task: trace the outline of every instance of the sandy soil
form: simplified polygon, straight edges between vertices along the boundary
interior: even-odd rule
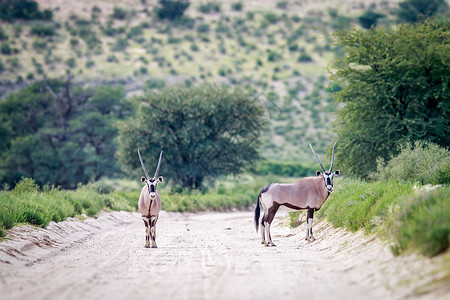
[[[144,249],[145,236],[143,223],[137,213],[115,212],[102,215],[98,218],[84,220],[72,219],[59,223],[51,223],[47,229],[38,229],[28,226],[17,227],[10,232],[10,239],[0,243],[0,299],[224,299],[390,299],[400,299],[414,297],[428,299],[449,299],[449,284],[441,279],[446,271],[439,268],[446,255],[431,260],[412,256],[393,257],[386,246],[376,239],[359,233],[354,234],[333,228],[325,222],[315,224],[314,230],[317,240],[311,244],[303,240],[305,233],[304,224],[294,229],[282,226],[282,214],[277,215],[272,228],[272,236],[278,247],[267,248],[260,244],[260,235],[255,232],[252,212],[182,214],[162,212],[157,227],[158,249]]]

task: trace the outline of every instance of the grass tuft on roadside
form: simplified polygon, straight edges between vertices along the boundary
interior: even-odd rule
[[[396,256],[406,251],[418,251],[424,255],[431,257],[444,252],[449,248],[450,230],[450,186],[435,186],[431,189],[426,186],[417,186],[410,182],[388,181],[367,182],[356,180],[345,180],[330,197],[317,213],[318,217],[327,219],[336,227],[343,227],[353,232],[362,229],[367,233],[377,233],[391,243],[391,250]]]
[[[90,216],[96,216],[100,210],[121,210],[130,211],[135,210],[121,194],[107,193],[100,193],[95,184],[91,184],[84,186],[80,186],[76,191],[66,190],[61,190],[58,188],[45,186],[41,192],[33,179],[25,178],[19,183],[13,191],[0,191],[0,237],[5,236],[7,230],[18,224],[24,223],[41,227],[45,227],[52,221],[59,222],[71,217],[83,214]]]

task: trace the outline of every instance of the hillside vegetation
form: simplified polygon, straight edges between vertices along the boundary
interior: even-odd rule
[[[38,1],[40,9],[53,12],[53,20],[32,20],[9,23],[2,22],[0,89],[2,94],[44,77],[58,77],[70,72],[77,82],[87,85],[111,84],[124,86],[128,93],[139,93],[142,88],[157,89],[170,84],[210,82],[243,86],[256,92],[267,108],[271,123],[264,135],[265,146],[261,152],[269,159],[284,159],[309,161],[307,142],[312,142],[319,153],[334,139],[330,126],[336,106],[331,101],[331,92],[340,89],[335,85],[328,86],[327,66],[330,61],[344,54],[341,49],[333,47],[325,34],[359,23],[358,19],[365,11],[376,11],[384,14],[384,22],[389,23],[394,19],[396,1],[373,2],[361,1],[345,1],[338,4],[327,1],[291,1],[219,2],[192,1],[183,18],[176,21],[160,20],[153,11],[158,1],[100,1],[69,2],[63,1]]]

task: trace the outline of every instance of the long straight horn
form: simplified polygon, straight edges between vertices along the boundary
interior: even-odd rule
[[[321,168],[324,174],[326,172],[318,157],[311,144],[309,142],[309,145],[318,162],[319,163]]]
[[[156,179],[157,177],[159,172],[161,161],[163,151],[161,151],[160,154],[159,160],[156,170],[155,174],[153,179],[157,180]]]
[[[335,147],[337,142],[337,140],[334,144],[333,148],[332,155],[331,165],[329,171],[331,173],[333,168],[334,160]]]
[[[140,153],[138,148],[138,153],[141,165],[143,169],[147,179],[148,181],[150,178],[144,164]]]

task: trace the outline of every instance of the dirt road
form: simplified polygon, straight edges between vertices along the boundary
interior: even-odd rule
[[[15,228],[11,234],[12,240],[0,242],[0,299],[215,299],[399,299],[429,291],[422,286],[428,286],[432,276],[439,278],[441,273],[434,268],[427,273],[426,269],[431,261],[409,256],[394,259],[386,247],[374,238],[335,229],[325,223],[315,224],[314,230],[317,240],[311,244],[304,241],[304,225],[294,229],[279,225],[283,221],[281,213],[276,219],[272,228],[272,236],[278,247],[263,247],[260,243],[260,235],[255,232],[252,212],[184,214],[162,212],[157,226],[157,249],[144,249],[144,226],[138,214],[115,212],[101,215],[98,219],[74,220],[50,224],[47,229],[35,229],[28,226]],[[422,298],[445,299],[448,291],[445,287],[423,294]],[[426,279],[415,278],[419,271],[425,275]]]

